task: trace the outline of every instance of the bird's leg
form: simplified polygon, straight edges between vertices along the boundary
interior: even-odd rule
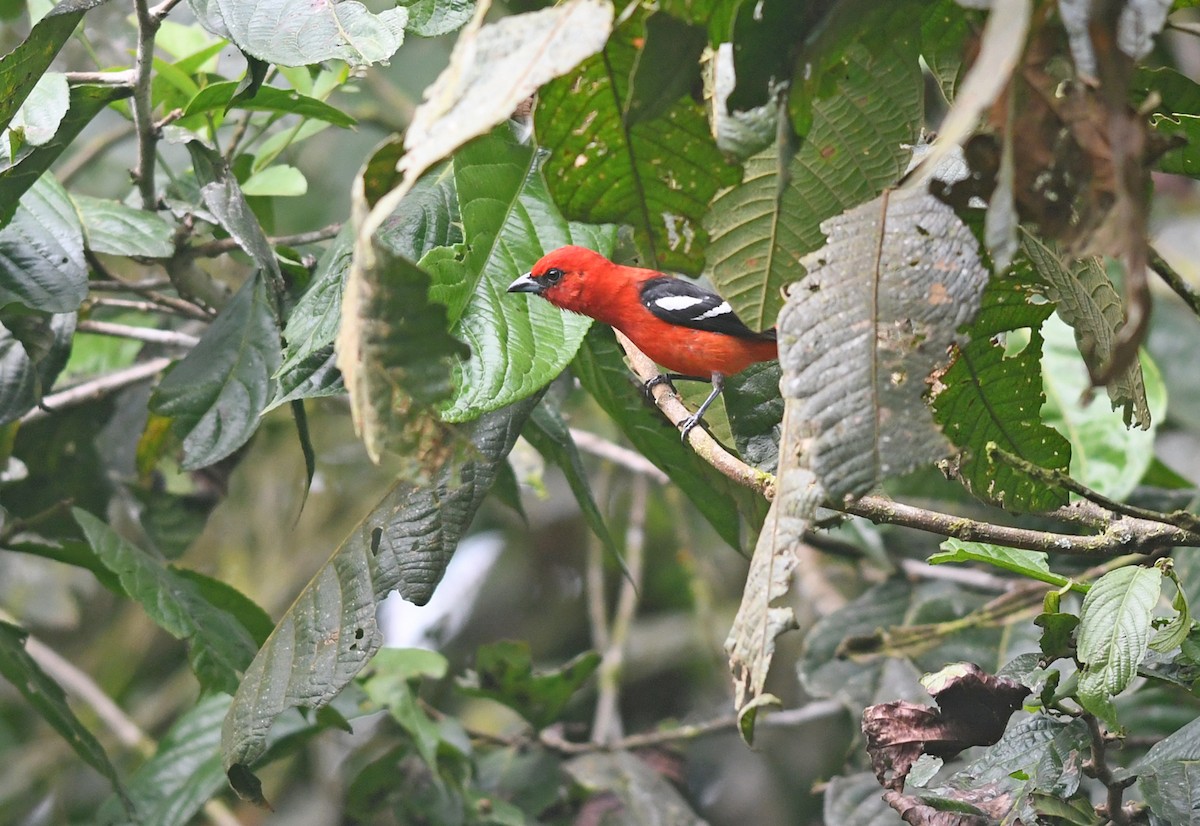
[[[695,413],[688,417],[682,422],[681,433],[681,439],[686,442],[689,432],[700,423],[705,412],[722,392],[724,385],[724,375],[719,372],[713,372],[711,378],[713,388],[711,392]]]

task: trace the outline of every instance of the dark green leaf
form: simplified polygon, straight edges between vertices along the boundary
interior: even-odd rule
[[[0,60],[0,132],[4,131],[30,92],[48,68],[57,54],[86,12],[102,4],[106,0],[65,0],[58,4],[33,27],[28,38]]]
[[[1138,787],[1151,811],[1170,826],[1197,826],[1200,822],[1200,762],[1192,759],[1159,763],[1153,772],[1138,777]]]
[[[304,66],[335,59],[345,61],[353,66],[364,66],[388,60],[402,44],[407,11],[403,8],[386,9],[376,14],[356,0],[340,3],[314,4],[300,0],[263,0],[253,3],[222,3],[217,0],[188,0],[199,21],[211,32],[231,40],[239,49],[261,60],[286,66]]]
[[[127,256],[141,256],[153,258],[169,258],[175,251],[173,226],[158,214],[130,207],[113,200],[76,195],[72,199],[80,215],[86,247],[96,252]]]
[[[345,394],[345,389],[341,374],[336,365],[336,355],[331,344],[300,361],[281,368],[276,375],[277,383],[275,395],[265,409],[264,413],[282,404],[310,398],[326,397]]]
[[[921,55],[938,82],[944,96],[949,102],[954,100],[959,79],[963,69],[968,38],[982,27],[979,12],[965,8],[955,0],[937,0],[926,4],[926,9],[921,21]]]
[[[791,78],[795,56],[806,37],[811,35],[816,12],[821,8],[828,9],[830,4],[795,2],[791,0],[765,0],[755,3],[740,3],[733,21],[732,38],[736,87],[727,100],[730,110],[744,111],[766,104],[773,88],[786,86]]]
[[[279,363],[279,333],[268,295],[265,275],[260,272],[246,282],[209,328],[194,349],[165,375],[151,398],[151,409],[158,414],[173,417],[175,430],[183,441],[185,470],[204,467],[226,457],[245,444],[258,427],[260,415],[273,395],[274,383],[272,376]]]
[[[632,224],[639,248],[649,256],[646,266],[698,273],[702,267],[708,236],[700,222],[715,191],[738,182],[741,170],[726,163],[714,142],[701,107],[689,97],[681,97],[660,117],[628,126],[623,122],[630,94],[629,79],[640,54],[645,34],[645,15],[639,12],[620,25],[601,54],[587,60],[574,73],[546,84],[539,94],[534,127],[539,143],[553,151],[544,168],[549,192],[567,218],[596,223],[611,222]]]
[[[977,789],[989,783],[1001,784],[1000,788],[1015,788],[1017,783],[1012,776],[1019,772],[1031,777],[1036,776],[1038,764],[1049,754],[1057,756],[1060,769],[1072,751],[1084,751],[1090,743],[1085,722],[1078,719],[1065,721],[1043,714],[1038,714],[1013,723],[1000,741],[951,779],[953,786],[962,789]]]
[[[103,563],[86,542],[79,541],[51,539],[22,533],[18,539],[4,546],[5,550],[18,552],[53,560],[82,568],[91,572],[103,586],[117,594],[124,594],[118,578]]]
[[[1200,84],[1171,68],[1151,68],[1143,66],[1135,68],[1130,89],[1136,97],[1145,101],[1152,93],[1157,96],[1153,114],[1150,120],[1153,129],[1164,141],[1177,138],[1186,141],[1184,145],[1165,154],[1158,162],[1161,171],[1193,177],[1200,176]]]
[[[651,14],[645,21],[645,46],[638,52],[630,79],[629,95],[626,102],[625,125],[631,127],[641,122],[653,120],[667,113],[673,104],[700,84],[701,80],[699,61],[707,39],[705,30],[689,25],[668,14],[659,12]]]
[[[930,556],[928,560],[931,564],[939,564],[951,562],[982,562],[1022,576],[1062,587],[1070,582],[1069,578],[1051,573],[1048,563],[1048,555],[1043,552],[1015,549],[989,544],[969,542],[951,538],[942,542],[941,546],[942,552]]]
[[[610,554],[617,555],[618,551],[601,512],[594,499],[585,469],[580,455],[561,412],[548,394],[533,412],[523,435],[542,455],[547,461],[551,461],[561,469],[588,525]]]
[[[186,551],[203,530],[213,509],[219,500],[211,495],[178,494],[153,486],[146,488],[135,488],[131,492],[141,504],[139,520],[145,532],[148,546],[167,559],[176,559]]]
[[[438,769],[437,752],[442,739],[438,724],[421,708],[416,691],[418,681],[423,677],[437,680],[445,676],[448,666],[446,659],[438,653],[422,649],[399,649],[387,648],[379,651],[372,659],[361,685],[367,695],[376,705],[387,709],[400,726],[411,736],[418,752],[436,779]]]
[[[69,707],[61,687],[43,671],[25,649],[26,634],[21,628],[0,621],[0,673],[67,742],[78,756],[110,780],[114,788],[122,798],[125,811],[129,813],[129,804],[119,777],[102,746]]]
[[[295,91],[269,86],[261,86],[253,96],[244,98],[236,94],[240,85],[240,81],[222,81],[205,86],[187,105],[184,116],[229,108],[290,114],[321,121],[343,128],[351,128],[357,124],[354,118],[338,109],[318,99]]]
[[[210,603],[196,582],[122,539],[105,524],[90,514],[76,508],[72,513],[93,549],[108,568],[117,574],[127,595],[142,606],[151,620],[177,639],[186,640],[193,669],[205,690],[232,693],[239,685],[238,675],[251,661],[258,647],[247,629],[229,612]]]
[[[455,154],[454,167],[456,188],[462,208],[464,246],[458,250],[443,248],[432,251],[420,262],[435,280],[429,298],[446,305],[453,335],[470,346],[471,357],[457,365],[455,395],[443,408],[440,415],[448,421],[464,421],[532,394],[553,380],[569,364],[591,322],[584,316],[564,312],[535,297],[509,294],[506,287],[519,275],[528,271],[544,253],[572,242],[610,255],[615,233],[614,228],[572,224],[562,218],[546,194],[533,149],[518,142],[506,124],[472,142]]]
[[[733,482],[695,454],[689,447],[681,443],[677,430],[648,402],[624,363],[621,352],[610,331],[596,327],[590,332],[573,363],[573,370],[583,385],[621,429],[636,448],[669,476],[692,501],[726,542],[738,550],[744,546],[743,519],[750,534],[756,532],[765,514],[766,504],[758,494]]]
[[[376,617],[377,604],[393,589],[417,605],[427,601],[534,406],[536,398],[482,417],[470,426],[469,437],[453,441],[454,452],[439,465],[426,485],[400,481],[376,506],[299,595],[245,673],[225,723],[222,740],[223,763],[239,793],[254,791],[250,767],[265,751],[267,734],[277,716],[292,708],[319,708],[330,702],[364,667],[381,643]]]
[[[936,419],[952,442],[962,451],[956,468],[960,479],[974,495],[1017,511],[1048,511],[1067,503],[1067,491],[1050,487],[1004,463],[988,461],[987,444],[993,443],[1006,452],[1041,467],[1065,471],[1070,461],[1070,444],[1056,431],[1042,422],[1041,337],[1037,330],[1052,311],[1050,305],[1033,303],[1036,290],[1016,277],[993,279],[985,290],[979,315],[967,328],[971,341],[957,350],[953,364],[939,376],[932,401]],[[996,338],[1002,332],[1030,328],[1030,340],[1019,353],[1010,356]]]
[[[628,751],[596,752],[575,757],[563,765],[563,769],[576,783],[591,795],[608,794],[616,798],[627,823],[638,824],[662,823],[674,826],[703,826],[704,821],[698,817],[680,793],[660,772],[654,770],[629,750]]]
[[[69,108],[52,139],[43,145],[19,154],[17,158],[10,158],[7,167],[0,170],[0,226],[4,226],[12,217],[22,196],[74,140],[86,125],[108,104],[128,96],[132,92],[128,88],[112,85],[80,85],[71,87]],[[0,148],[0,159],[7,154]]]
[[[0,308],[17,301],[29,308],[52,313],[68,313],[77,309],[87,295],[87,269],[83,254],[83,232],[74,208],[66,192],[53,177],[48,174],[38,179],[26,192],[9,223],[0,230]]]
[[[67,361],[76,324],[76,315],[72,313],[49,315],[0,312],[0,425],[15,421],[36,405],[50,388]]]
[[[274,622],[266,612],[247,596],[229,584],[193,570],[178,568],[170,568],[173,574],[195,586],[200,596],[210,604],[233,617],[250,635],[256,646],[261,646],[274,628]]]
[[[750,465],[765,472],[773,472],[777,469],[779,448],[779,426],[782,418],[784,405],[780,390],[781,371],[777,362],[762,362],[753,365],[726,381],[726,388],[722,395],[732,432],[739,454]]]

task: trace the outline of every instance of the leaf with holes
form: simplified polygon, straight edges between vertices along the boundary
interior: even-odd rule
[[[678,97],[660,116],[630,124],[626,117],[632,93],[629,81],[645,43],[646,15],[640,11],[621,24],[610,38],[603,52],[583,63],[576,71],[541,88],[535,113],[535,131],[539,143],[552,151],[544,170],[551,196],[567,218],[595,223],[631,223],[638,247],[650,257],[645,266],[696,273],[702,269],[707,239],[701,220],[715,191],[738,182],[741,170],[725,162],[712,137],[702,108],[688,96]]]

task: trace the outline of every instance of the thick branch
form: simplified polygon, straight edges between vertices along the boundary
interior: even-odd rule
[[[163,357],[150,360],[44,397],[41,406],[24,415],[21,419],[22,424],[28,424],[48,417],[51,413],[101,398],[126,387],[152,378],[171,364],[172,359]]]
[[[143,209],[153,211],[157,209],[157,200],[154,183],[154,168],[158,133],[153,122],[153,102],[151,96],[151,79],[155,36],[162,20],[151,13],[147,0],[135,0],[135,6],[138,32],[133,87],[133,118],[138,140],[138,154],[135,178],[141,198]]]

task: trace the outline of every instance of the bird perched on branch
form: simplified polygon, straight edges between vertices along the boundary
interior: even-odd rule
[[[711,382],[713,390],[698,410],[682,423],[682,439],[692,430],[723,389],[725,379],[754,363],[778,358],[775,329],[756,332],[746,326],[722,297],[696,284],[652,270],[615,264],[596,252],[576,246],[564,246],[543,256],[530,272],[514,280],[507,291],[535,293],[561,309],[579,313],[609,325],[625,334],[643,353],[668,371],[647,383],[647,388],[673,379]]]

